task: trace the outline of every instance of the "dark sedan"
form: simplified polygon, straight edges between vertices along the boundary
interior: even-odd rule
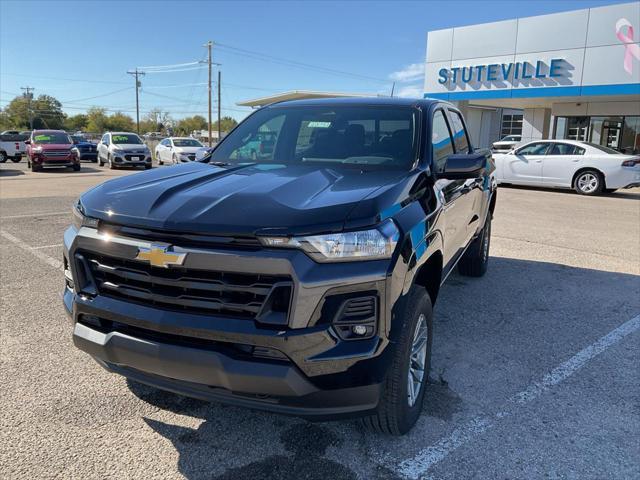
[[[78,153],[78,158],[81,160],[89,160],[93,162],[97,162],[97,148],[95,144],[84,138],[78,135],[71,136],[74,144],[74,148]]]

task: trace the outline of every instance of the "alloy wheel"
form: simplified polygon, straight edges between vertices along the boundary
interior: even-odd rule
[[[425,367],[427,350],[428,336],[428,331],[426,318],[424,314],[420,314],[416,326],[414,333],[409,361],[409,366],[407,382],[407,400],[410,408],[415,404],[420,394],[425,377]]]
[[[595,174],[588,172],[583,174],[578,178],[577,183],[578,187],[582,192],[587,193],[591,193],[595,191],[598,187],[599,181]]]

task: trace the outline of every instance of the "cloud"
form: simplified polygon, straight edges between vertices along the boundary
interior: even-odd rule
[[[425,68],[424,63],[415,63],[408,65],[402,69],[394,72],[389,75],[389,78],[394,81],[401,82],[409,82],[419,80],[424,78],[424,70]]]
[[[423,98],[423,87],[420,85],[411,85],[409,86],[405,86],[397,90],[396,96],[400,97],[419,98]]]

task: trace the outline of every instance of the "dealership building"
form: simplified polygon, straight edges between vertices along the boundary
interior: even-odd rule
[[[427,36],[424,96],[452,101],[463,111],[476,145],[486,147],[503,136],[511,134],[521,135],[523,141],[551,138],[585,140],[627,152],[640,152],[640,1],[588,9],[431,31]]]

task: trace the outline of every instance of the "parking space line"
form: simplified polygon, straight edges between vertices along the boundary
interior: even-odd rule
[[[640,328],[640,315],[637,315],[588,346],[543,376],[541,381],[532,384],[509,399],[502,409],[495,413],[477,416],[463,426],[458,428],[434,444],[424,449],[412,458],[400,462],[394,469],[405,478],[417,479],[427,475],[429,469],[459,448],[492,427],[499,420],[508,416],[515,414],[519,407],[535,400],[552,387],[559,384],[568,378],[590,361],[603,352]]]
[[[30,247],[32,250],[36,250],[50,248],[54,248],[62,246],[64,244],[58,244],[46,245],[34,247]]]
[[[57,216],[62,215],[71,215],[71,210],[65,210],[67,211],[59,212],[38,213],[30,214],[15,215],[7,216],[0,216],[0,220],[11,219],[27,218],[38,217]]]
[[[62,269],[63,265],[61,261],[54,258],[41,252],[26,244],[25,242],[11,234],[3,230],[0,230],[0,236],[17,246],[19,248],[25,251],[30,253],[43,262],[52,267],[56,269]]]

